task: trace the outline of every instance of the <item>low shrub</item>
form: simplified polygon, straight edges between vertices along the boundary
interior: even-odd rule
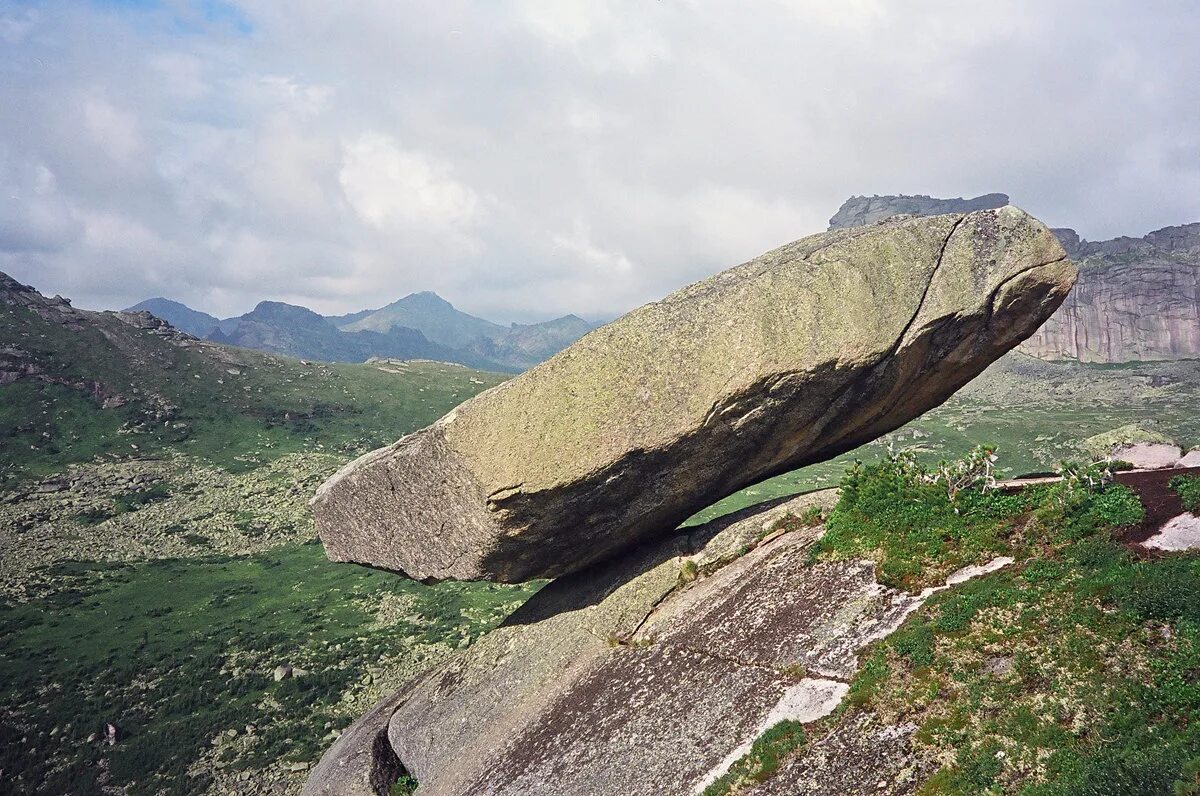
[[[389,796],[410,796],[415,793],[418,783],[415,778],[407,774],[402,774],[396,782],[391,785],[388,792]]]
[[[1184,509],[1194,514],[1200,512],[1200,475],[1179,475],[1172,478],[1169,482],[1169,486],[1180,498]]]

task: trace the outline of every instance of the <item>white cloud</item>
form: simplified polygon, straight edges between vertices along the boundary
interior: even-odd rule
[[[583,219],[577,219],[570,233],[556,233],[551,235],[554,246],[579,264],[608,276],[627,274],[634,270],[634,263],[623,252],[601,248],[592,242],[590,231]]]
[[[91,142],[103,153],[121,165],[132,165],[142,149],[142,142],[138,123],[134,114],[115,106],[103,96],[93,94],[82,99],[81,108],[84,128],[91,137]]]
[[[1131,5],[1075,0],[981,4],[934,0],[779,0],[748,7],[686,0],[452,2],[234,0],[246,25],[206,20],[188,0],[144,10],[138,4],[46,3],[0,14],[0,270],[86,306],[123,306],[160,292],[218,314],[240,314],[264,298],[285,298],[331,313],[376,306],[413,290],[434,289],[464,308],[505,321],[578,313],[606,317],[820,228],[851,193],[972,194],[999,190],[1055,225],[1072,225],[1093,240],[1200,219],[1200,49],[1200,15],[1188,4],[1159,4],[1153,14]]]
[[[83,235],[84,228],[71,205],[58,191],[55,175],[42,163],[13,164],[0,156],[0,252],[59,252]]]
[[[343,157],[339,180],[347,200],[362,219],[379,228],[428,226],[437,229],[459,227],[474,220],[480,209],[480,202],[474,191],[453,178],[449,167],[432,159],[419,151],[403,149],[395,139],[376,133],[367,133],[343,144]]]

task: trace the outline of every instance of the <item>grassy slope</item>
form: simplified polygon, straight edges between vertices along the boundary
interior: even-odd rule
[[[307,449],[354,454],[389,442],[430,422],[463,399],[506,378],[451,365],[413,362],[403,374],[390,373],[373,366],[313,363],[199,342],[183,348],[126,325],[110,315],[91,315],[93,321],[80,330],[67,329],[19,308],[0,306],[0,341],[24,348],[49,377],[70,381],[96,381],[131,400],[124,406],[102,410],[82,392],[57,384],[23,380],[0,388],[0,456],[6,482],[52,473],[73,462],[87,461],[97,455],[144,456],[170,447],[234,469],[246,469],[283,454]],[[170,422],[146,422],[146,416],[162,400],[178,408]],[[117,433],[122,426],[138,430],[132,434]]]
[[[106,779],[135,793],[196,793],[208,788],[215,774],[311,760],[385,689],[495,624],[534,589],[477,584],[422,586],[390,575],[328,562],[317,544],[290,544],[247,556],[210,554],[203,544],[222,517],[255,514],[258,525],[291,525],[310,490],[295,491],[287,478],[255,479],[256,505],[242,505],[227,480],[211,495],[201,469],[212,464],[245,478],[297,451],[333,453],[330,466],[428,424],[457,403],[505,377],[437,363],[378,366],[312,363],[205,344],[181,347],[104,315],[90,315],[84,329],[69,330],[21,309],[0,306],[0,341],[23,349],[51,380],[103,383],[106,393],[129,397],[128,404],[106,410],[80,389],[28,379],[0,387],[0,483],[13,486],[95,459],[129,462],[182,451],[170,464],[201,502],[221,509],[175,515],[183,538],[200,540],[186,558],[106,563],[62,561],[32,573],[33,600],[0,599],[0,791],[96,793]],[[45,516],[55,534],[108,533],[143,510],[131,504],[134,514],[96,517],[70,509]],[[113,720],[128,734],[115,748],[86,740]],[[270,672],[282,662],[309,670],[306,676],[276,683]],[[168,423],[146,418],[165,403],[176,407]],[[109,502],[120,507],[131,496],[114,492]],[[383,683],[363,682],[363,673],[374,671]]]
[[[915,591],[951,569],[1006,553],[1017,560],[1010,567],[935,595],[893,635],[867,652],[847,698],[834,716],[772,740],[767,734],[706,796],[744,793],[843,722],[854,722],[866,711],[882,726],[916,725],[914,748],[929,773],[917,792],[923,796],[1150,796],[1200,793],[1200,555],[1186,552],[1140,560],[1112,539],[1114,530],[1140,522],[1143,510],[1135,494],[1119,484],[1099,490],[1040,487],[1015,495],[967,491],[951,501],[944,490],[910,479],[892,465],[872,465],[851,474],[812,559],[867,556],[878,561],[884,579]]]
[[[201,792],[210,782],[208,772],[188,772],[217,736],[231,739],[216,757],[234,770],[251,769],[278,761],[311,761],[330,742],[329,729],[345,727],[354,716],[343,703],[344,694],[360,685],[363,674],[391,662],[408,674],[495,625],[533,589],[454,583],[431,587],[364,568],[330,565],[318,544],[307,544],[248,557],[160,560],[137,564],[61,564],[52,573],[60,588],[44,599],[22,604],[0,602],[0,623],[6,639],[0,653],[0,766],[16,792],[89,793],[98,789],[99,761],[106,758],[113,780],[136,794]],[[113,748],[85,741],[110,720],[129,735]],[[276,683],[272,669],[285,662],[310,673]],[[401,609],[381,619],[380,605],[398,604]]]

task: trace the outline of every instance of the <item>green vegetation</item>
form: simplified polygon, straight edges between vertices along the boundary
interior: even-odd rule
[[[870,555],[900,585],[912,587],[934,580],[930,575],[1001,552],[1015,557],[1017,564],[935,595],[896,632],[866,655],[836,717],[809,730],[810,739],[859,711],[870,711],[888,724],[911,722],[919,726],[916,745],[933,760],[953,756],[921,789],[922,795],[1017,794],[1024,796],[1073,796],[1196,793],[1200,756],[1200,557],[1190,554],[1140,561],[1114,538],[1119,528],[1141,522],[1145,512],[1133,492],[1107,480],[1101,468],[1065,465],[1063,482],[1013,495],[967,488],[952,499],[911,456],[897,455],[875,464],[855,467],[847,474],[822,555]]]
[[[911,452],[894,452],[875,464],[855,463],[842,480],[840,499],[826,521],[827,532],[814,547],[814,557],[871,558],[878,562],[880,582],[912,591],[941,583],[949,573],[968,565],[981,564],[998,555],[1026,556],[1062,543],[1091,535],[1102,529],[1138,525],[1145,515],[1137,496],[1125,486],[1110,482],[1110,473],[1097,465],[1062,464],[1063,481],[1050,486],[1030,488],[1014,494],[988,487],[987,476],[946,478],[946,473],[970,473],[983,448],[976,453],[958,463],[942,463],[935,470],[922,465]]]
[[[806,740],[806,734],[803,725],[796,721],[786,720],[774,725],[755,740],[749,752],[734,763],[727,772],[703,790],[703,796],[726,796],[736,787],[742,787],[767,780],[776,772],[785,756],[802,748]]]
[[[415,793],[418,783],[416,779],[409,775],[403,774],[389,789],[389,796],[411,796]]]
[[[749,487],[696,514],[687,524],[698,524],[754,504],[791,494],[836,486],[847,468],[857,460],[872,461],[882,456],[890,445],[913,453],[924,466],[933,467],[941,459],[958,457],[981,439],[993,443],[1000,458],[997,477],[1003,478],[1048,471],[1060,460],[1092,457],[1082,446],[1082,440],[1134,423],[1189,446],[1200,442],[1200,414],[1193,409],[1200,401],[1200,360],[1099,365],[1039,361],[1020,354],[1012,354],[1000,360],[943,405],[878,440],[829,461],[796,470]]]
[[[374,570],[329,564],[318,544],[307,544],[255,556],[153,561],[136,564],[64,564],[50,573],[60,588],[41,600],[0,603],[0,626],[5,642],[0,650],[0,764],[7,782],[23,782],[36,792],[94,792],[100,757],[109,759],[112,781],[137,794],[202,792],[209,779],[191,770],[217,737],[228,741],[215,748],[217,763],[235,770],[257,768],[275,761],[313,761],[328,742],[328,723],[340,728],[356,717],[341,701],[365,673],[388,663],[411,672],[449,646],[466,644],[493,626],[537,588],[459,583],[426,586]],[[127,736],[111,749],[86,738],[101,732],[104,722],[115,722]],[[279,664],[291,665],[307,673],[276,681],[271,672]],[[380,613],[388,605],[399,606],[391,616]]]
[[[384,369],[371,365],[313,363],[206,344],[178,346],[103,314],[76,330],[48,321],[23,308],[4,306],[0,308],[0,338],[20,348],[42,376],[0,386],[0,463],[4,463],[0,486],[61,471],[66,465],[99,457],[147,457],[172,448],[236,471],[250,469],[285,454],[303,451],[323,451],[350,456],[387,443],[436,419],[452,406],[506,377],[446,364],[416,362]],[[102,408],[94,389],[121,405]]]
[[[1194,514],[1200,513],[1200,475],[1180,475],[1172,478],[1169,483],[1169,487],[1179,496],[1184,509]]]
[[[842,482],[840,499],[826,521],[826,535],[816,544],[816,553],[838,558],[873,557],[878,561],[880,582],[912,590],[942,581],[951,572],[968,564],[981,563],[1005,550],[1006,516],[1014,509],[1021,510],[1020,501],[994,491],[959,490],[952,498],[946,484],[941,482],[909,452],[898,452],[873,465],[854,464]]]

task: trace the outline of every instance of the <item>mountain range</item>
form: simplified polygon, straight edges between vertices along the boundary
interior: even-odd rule
[[[127,308],[126,312],[146,311],[197,338],[299,358],[329,361],[361,362],[371,357],[438,360],[502,372],[519,372],[547,358],[590,331],[594,325],[572,314],[540,323],[504,326],[463,312],[435,293],[426,291],[409,295],[383,307],[339,316],[324,316],[300,306],[272,301],[261,302],[250,312],[238,317],[221,319],[166,298],[152,298]]]

